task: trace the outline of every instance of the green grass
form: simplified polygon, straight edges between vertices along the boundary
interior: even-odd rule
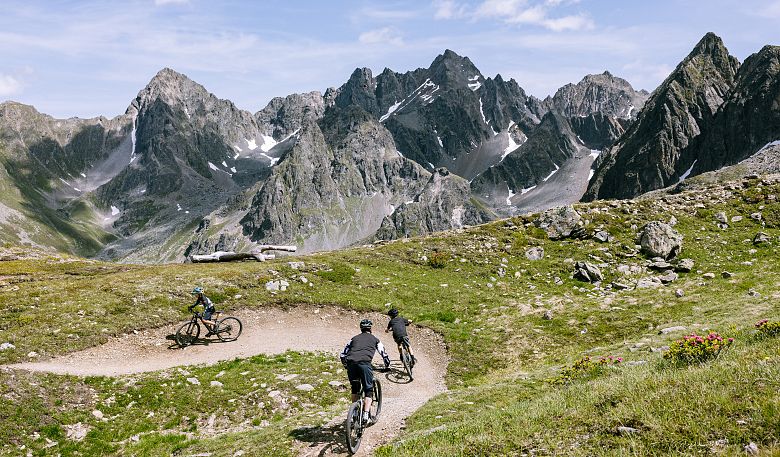
[[[185,318],[193,285],[202,285],[222,310],[331,304],[351,309],[384,311],[393,305],[411,319],[442,334],[451,358],[446,377],[450,392],[433,400],[411,418],[400,440],[380,450],[380,455],[634,455],[735,453],[749,440],[777,452],[777,444],[767,431],[778,431],[777,370],[764,357],[776,362],[777,340],[756,343],[745,336],[724,356],[712,363],[687,369],[659,367],[660,353],[650,351],[669,344],[682,333],[658,334],[661,328],[682,325],[689,331],[717,330],[726,335],[745,331],[761,318],[777,319],[780,277],[778,222],[780,186],[752,182],[721,197],[719,188],[626,203],[599,202],[578,206],[589,232],[605,228],[616,240],[605,245],[590,239],[552,242],[526,218],[515,218],[465,230],[334,252],[257,263],[139,266],[110,264],[67,258],[0,262],[0,342],[12,342],[17,348],[0,352],[0,363],[26,361],[31,350],[45,357],[93,346],[150,322],[172,326]],[[637,228],[652,220],[677,218],[676,229],[685,236],[682,256],[695,260],[696,268],[666,287],[615,291],[572,280],[572,261],[584,260],[603,265],[605,281],[635,282],[637,278],[620,274],[617,265],[643,265],[645,260],[635,250]],[[228,455],[237,449],[232,443],[267,441],[288,450],[293,430],[306,425],[305,415],[339,412],[346,395],[322,391],[323,399],[294,412],[284,412],[266,427],[224,431],[213,437],[171,422],[171,434],[151,434],[114,452],[141,455],[167,454],[178,449]],[[108,393],[117,390],[109,384],[126,379],[96,381],[52,376],[29,375],[41,390],[20,390],[19,400],[41,405],[14,413],[14,425],[62,443],[56,427],[40,418],[77,413],[89,420],[86,409],[66,403],[60,406],[39,401],[39,397],[68,398],[57,389],[79,389],[81,385]],[[605,376],[554,387],[546,381],[585,355],[615,355],[645,365],[608,370]],[[143,429],[165,427],[167,422],[122,420],[104,437],[91,435],[77,452],[89,456],[92,441],[113,446]],[[182,389],[153,382],[155,375],[142,376],[166,397],[187,399],[183,415],[208,419],[220,405],[197,401]],[[301,373],[324,361],[316,355],[299,355],[288,369]],[[719,229],[714,214],[720,211],[745,217],[725,230]],[[290,286],[286,292],[268,292],[263,285],[273,279],[288,279]],[[543,246],[545,258],[531,263],[523,255],[529,246]],[[772,237],[772,245],[753,246],[751,239],[760,230]],[[639,428],[641,433],[625,437],[614,432],[618,424]],[[441,268],[432,268],[427,261],[436,251],[446,255]],[[766,226],[747,217],[758,210],[766,215]],[[180,413],[161,405],[161,418]],[[306,264],[297,271],[286,263],[292,259]],[[723,450],[711,448],[719,439],[729,439]],[[45,438],[33,444],[44,453]],[[677,287],[686,291],[682,298],[674,297]],[[707,271],[716,274],[714,279],[702,278]],[[723,270],[734,274],[731,278],[720,277]]]

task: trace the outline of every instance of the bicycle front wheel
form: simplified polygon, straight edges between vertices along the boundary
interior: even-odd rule
[[[183,348],[192,344],[196,342],[199,336],[200,332],[200,327],[198,323],[193,321],[191,321],[182,325],[177,331],[175,335],[175,340],[178,345]]]
[[[378,379],[374,379],[374,384],[372,396],[372,402],[370,410],[370,414],[374,421],[374,422],[378,422],[378,419],[381,412],[382,404],[382,388],[381,383]]]
[[[362,427],[361,408],[359,402],[355,402],[351,406],[348,412],[345,425],[346,435],[346,444],[350,454],[355,454],[359,448],[362,436]]]
[[[218,322],[217,335],[220,340],[225,342],[234,341],[241,335],[242,329],[242,324],[240,320],[234,317],[227,317]]]

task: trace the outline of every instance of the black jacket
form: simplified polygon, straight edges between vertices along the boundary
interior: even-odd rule
[[[390,363],[390,359],[381,341],[369,332],[364,332],[353,337],[345,347],[340,356],[342,364],[353,363],[371,363],[376,352],[378,349],[386,368]]]

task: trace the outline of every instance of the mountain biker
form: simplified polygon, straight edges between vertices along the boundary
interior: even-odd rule
[[[406,343],[412,360],[411,361],[413,367],[416,363],[416,359],[412,352],[409,338],[407,332],[406,327],[412,323],[412,321],[400,316],[398,310],[392,307],[387,314],[391,318],[385,331],[386,333],[392,331],[394,340],[398,346],[399,355],[401,355],[402,347],[402,343]]]
[[[206,335],[207,337],[213,335],[213,330],[217,324],[216,320],[212,321],[211,316],[217,313],[214,305],[210,299],[204,295],[202,287],[195,287],[192,292],[193,295],[197,295],[196,302],[188,307],[188,311],[192,312],[195,307],[199,305],[203,305],[203,313],[202,317],[208,331]]]
[[[361,386],[365,393],[363,423],[367,426],[372,419],[369,415],[372,399],[374,383],[374,377],[372,369],[372,359],[378,349],[387,370],[390,364],[390,359],[379,339],[372,335],[372,321],[364,318],[360,323],[361,333],[352,338],[340,355],[341,362],[347,370],[347,374],[351,385],[351,398],[353,403],[358,400]]]

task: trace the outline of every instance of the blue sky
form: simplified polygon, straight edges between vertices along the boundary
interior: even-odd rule
[[[189,76],[220,97],[232,100],[241,108],[254,112],[264,107],[272,97],[342,85],[356,67],[370,67],[377,75],[385,66],[400,72],[426,66],[447,47],[470,58],[485,76],[514,77],[527,92],[543,98],[565,83],[578,81],[586,74],[608,71],[625,78],[636,87],[653,90],[708,30],[720,34],[732,54],[742,60],[766,44],[780,44],[780,0],[653,0],[437,0],[429,2],[394,0],[297,1],[141,0],[134,1],[0,0],[0,101],[9,99],[34,105],[43,112],[59,117],[114,116],[123,112],[140,89],[162,68],[168,66]]]

